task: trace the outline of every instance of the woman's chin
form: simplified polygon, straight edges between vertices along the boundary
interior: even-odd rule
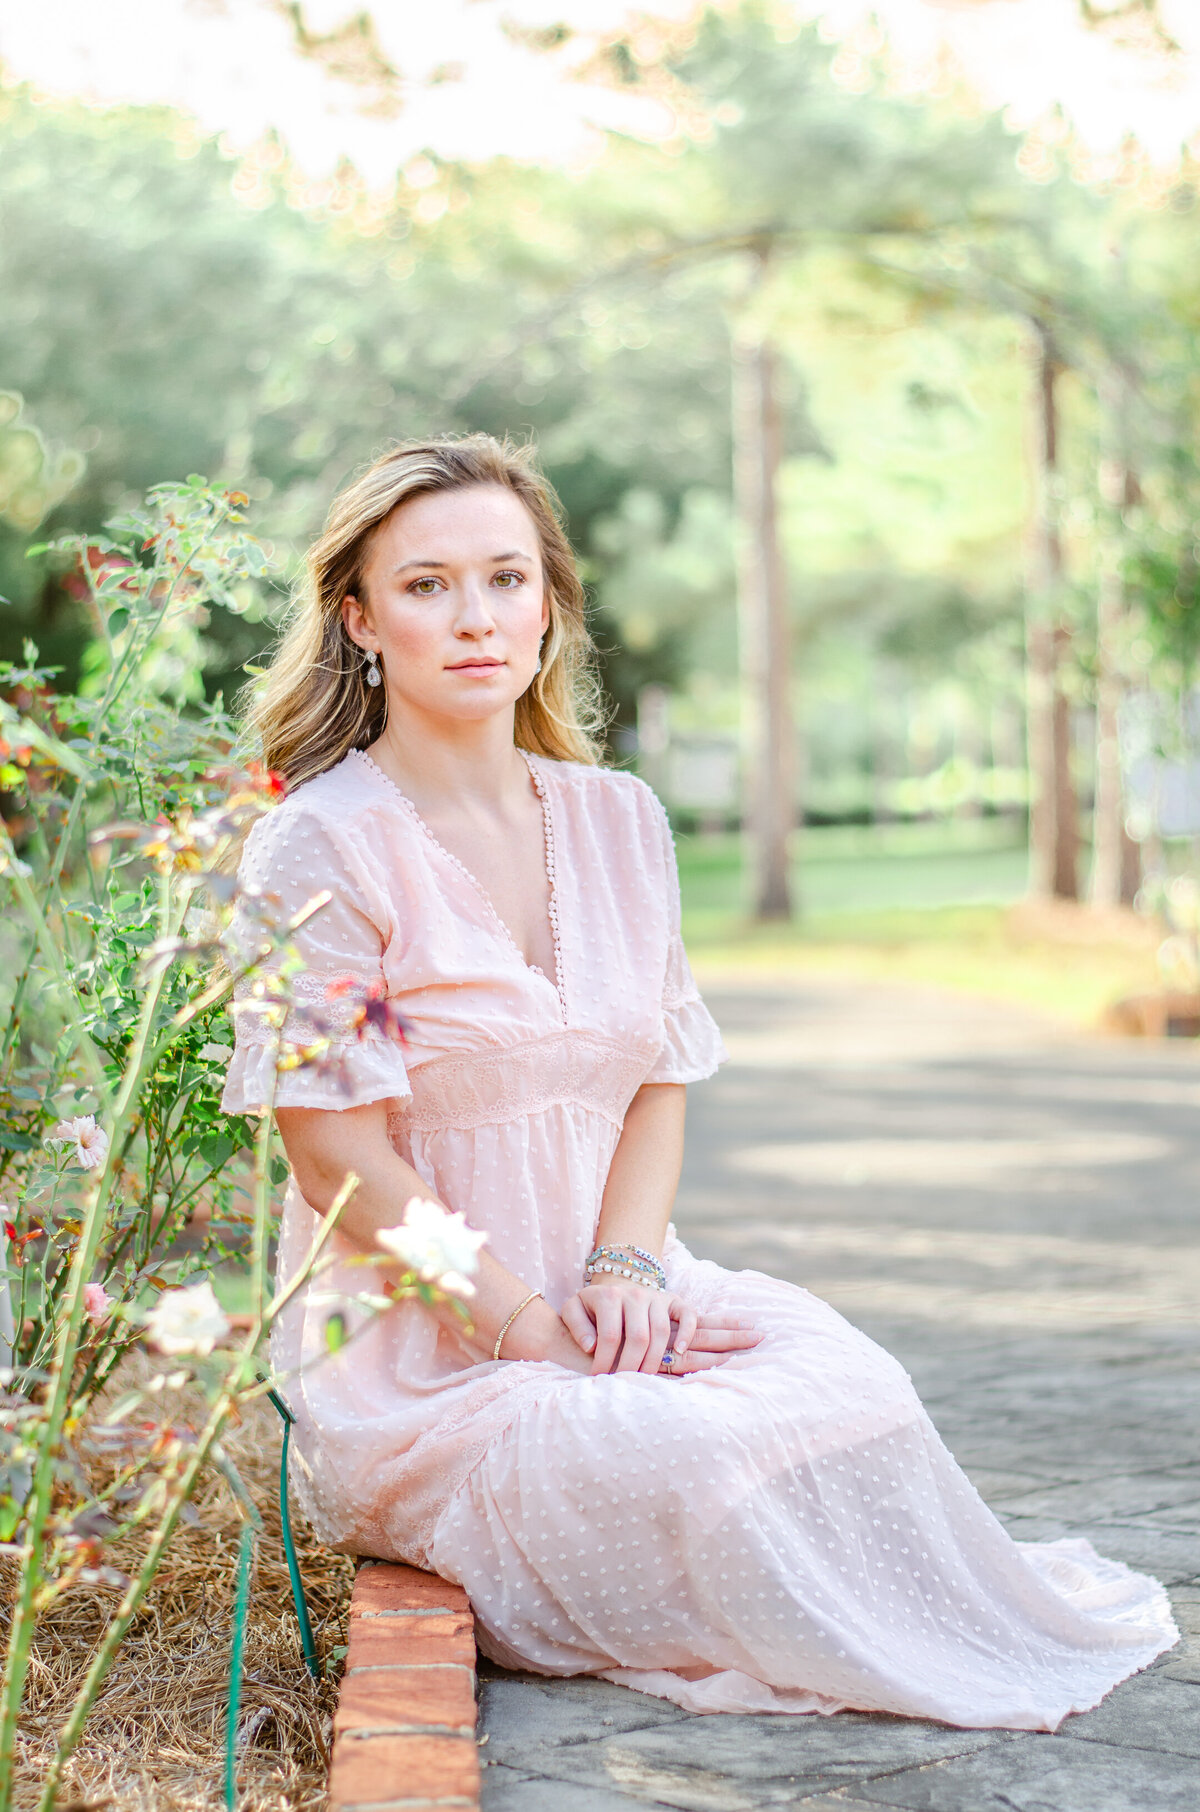
[[[515,689],[510,675],[503,671],[497,678],[438,690],[436,694],[403,701],[425,717],[467,723],[475,723],[511,712],[521,694]]]

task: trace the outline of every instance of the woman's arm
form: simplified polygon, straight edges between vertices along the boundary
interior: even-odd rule
[[[593,1354],[592,1372],[629,1371],[658,1372],[666,1346],[672,1344],[681,1366],[686,1354],[698,1369],[703,1354],[721,1357],[754,1346],[760,1338],[749,1323],[724,1318],[698,1317],[694,1308],[668,1291],[652,1291],[639,1284],[615,1278],[610,1283],[586,1285],[564,1305],[562,1320],[582,1347]],[[627,1247],[634,1244],[660,1255],[677,1191],[683,1158],[686,1088],[683,1084],[643,1084],[630,1103],[609,1170],[598,1224],[597,1243]]]
[[[632,1242],[660,1255],[679,1183],[683,1159],[687,1088],[680,1084],[644,1084],[633,1097],[625,1116],[621,1135],[612,1159],[603,1196],[597,1235],[598,1243],[626,1245]]]
[[[376,1233],[399,1222],[404,1204],[414,1195],[436,1200],[423,1178],[396,1152],[387,1135],[385,1102],[335,1111],[279,1107],[275,1116],[297,1186],[307,1202],[320,1213],[327,1212],[349,1172],[362,1179],[339,1219],[339,1229],[364,1250],[379,1253],[375,1240]],[[523,1310],[503,1339],[504,1359],[550,1360],[579,1372],[591,1372],[594,1367],[551,1306],[539,1297]],[[498,1331],[529,1292],[529,1287],[484,1250],[480,1254],[474,1294],[468,1306],[475,1332],[471,1343],[490,1354]],[[433,1312],[462,1336],[462,1322],[448,1306]],[[395,1265],[383,1268],[384,1277],[397,1280],[402,1267]]]
[[[395,1150],[388,1137],[386,1103],[337,1110],[278,1108],[275,1115],[297,1186],[307,1202],[320,1213],[327,1213],[349,1172],[362,1179],[340,1216],[339,1229],[365,1251],[379,1253],[375,1235],[398,1222],[404,1205],[414,1194],[432,1200],[428,1184]],[[503,1338],[504,1359],[547,1360],[583,1374],[634,1368],[633,1355],[644,1318],[643,1354],[656,1370],[671,1327],[664,1314],[676,1300],[665,1293],[655,1299],[657,1350],[649,1346],[650,1326],[645,1291],[633,1285],[625,1289],[586,1291],[588,1299],[603,1298],[606,1338],[602,1347],[593,1332],[592,1319],[574,1298],[584,1340],[540,1296],[524,1308]],[[601,1219],[611,1208],[626,1236],[646,1242],[626,1229],[629,1214],[644,1228],[646,1205],[658,1207],[656,1247],[661,1245],[679,1168],[679,1154],[659,1170],[651,1154],[666,1128],[631,1108],[633,1134],[627,1146],[624,1132],[613,1161]],[[470,1343],[490,1357],[497,1333],[529,1293],[529,1287],[483,1249],[468,1310],[475,1330]],[[687,1308],[691,1336],[679,1370],[703,1370],[758,1339],[735,1331],[742,1326],[720,1318],[698,1318]],[[637,1290],[626,1315],[633,1330],[617,1361],[625,1315],[617,1314],[615,1342],[606,1335],[613,1322],[613,1307],[632,1291]],[[432,1311],[462,1338],[462,1322],[448,1305]],[[675,1104],[677,1145],[682,1146],[682,1101]],[[683,1088],[662,1088],[640,1092],[683,1097]],[[642,1162],[651,1170],[653,1185],[637,1180]],[[398,1280],[401,1266],[382,1266],[383,1277]],[[614,1175],[624,1180],[614,1188]]]

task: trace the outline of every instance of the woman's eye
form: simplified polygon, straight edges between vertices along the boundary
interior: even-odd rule
[[[496,575],[494,582],[505,589],[512,589],[524,582],[524,575],[514,571],[505,571]]]
[[[435,578],[425,577],[417,580],[409,587],[410,591],[421,596],[429,596],[434,594],[438,588],[439,583]]]

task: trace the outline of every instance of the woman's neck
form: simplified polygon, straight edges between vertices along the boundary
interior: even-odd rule
[[[505,712],[479,722],[410,721],[408,712],[390,713],[385,728],[369,752],[381,768],[421,810],[434,810],[448,802],[469,800],[485,805],[499,805],[515,791],[528,786],[528,773],[513,741],[513,712]]]

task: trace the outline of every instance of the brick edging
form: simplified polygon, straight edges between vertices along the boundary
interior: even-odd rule
[[[473,1618],[465,1592],[434,1575],[403,1565],[368,1560],[359,1567],[351,1599],[348,1649],[335,1719],[330,1782],[330,1812],[479,1812],[480,1776],[476,1746],[475,1651]]]

